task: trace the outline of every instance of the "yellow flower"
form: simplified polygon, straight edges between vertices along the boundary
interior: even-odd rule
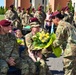
[[[42,30],[41,34],[45,34],[44,30],[43,32]]]
[[[49,36],[49,33],[46,33],[46,36]]]
[[[45,39],[41,40],[42,43],[46,42],[45,41]]]

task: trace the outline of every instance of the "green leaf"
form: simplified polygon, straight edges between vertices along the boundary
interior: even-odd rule
[[[47,48],[48,47],[53,43],[52,38],[51,38],[49,42],[48,42],[44,48]]]
[[[56,38],[56,34],[54,33],[51,34],[52,41],[54,41]]]
[[[53,47],[52,45],[53,54],[54,52],[55,56],[60,57],[60,56],[62,52],[61,48],[59,47]]]

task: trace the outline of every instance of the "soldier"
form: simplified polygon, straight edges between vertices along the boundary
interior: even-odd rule
[[[44,9],[43,6],[40,5],[39,8],[41,8],[42,16],[44,17],[44,21],[46,17],[46,14],[43,9]]]
[[[29,54],[30,56],[30,50],[34,49],[33,48],[32,41],[32,36],[36,34],[38,31],[39,33],[40,27],[40,26],[37,18],[31,18],[30,20],[31,24],[30,22],[31,28],[31,32],[26,35],[25,36],[26,45],[28,49]]]
[[[39,9],[35,12],[34,17],[36,17],[39,21],[41,23],[41,27],[44,28],[44,18],[42,14],[42,10],[41,12],[42,9],[41,8],[37,8]]]
[[[22,17],[25,13],[25,9],[23,7],[21,10],[20,17],[20,18],[22,22]]]
[[[63,9],[64,11],[64,16],[63,20],[72,24],[73,18],[73,13],[71,12],[70,11],[69,7],[65,7],[67,8]]]
[[[14,5],[10,5],[9,11],[8,9],[5,14],[5,19],[6,19],[10,20],[13,24],[13,28],[19,28],[21,31],[22,27],[22,26],[20,18],[19,18],[17,13],[14,9]]]
[[[6,11],[5,15],[5,19],[12,20],[12,21],[18,18],[18,14],[17,13],[14,9],[14,5],[10,5],[9,10]]]
[[[37,68],[37,70],[36,75],[52,75],[49,73],[49,69],[47,69],[47,65],[43,59],[42,56],[42,50],[34,50],[32,38],[36,33],[40,31],[40,26],[37,18],[32,18],[30,19],[31,21],[30,25],[31,23],[31,32],[29,33],[25,36],[26,46],[27,46],[29,55],[36,64]],[[38,62],[38,63],[37,64],[37,62]],[[39,62],[40,62],[40,63],[39,64]]]
[[[21,58],[19,57],[18,50],[18,46],[15,36],[13,34],[9,33],[9,31],[11,27],[11,22],[10,22],[7,20],[1,20],[0,23],[0,75],[7,75],[7,72],[9,68],[9,66],[15,66],[17,68],[21,69],[21,75],[34,75],[35,73],[35,65],[33,61],[32,61],[30,57],[29,59],[29,57],[25,55],[25,51],[24,54],[23,52]]]
[[[21,11],[21,7],[19,7],[18,6],[17,11],[18,16],[20,16]]]
[[[30,13],[30,8],[28,8],[27,7],[26,12],[22,17],[22,22],[23,28],[28,25],[30,25],[29,22],[30,18],[33,17]]]
[[[32,8],[32,12],[31,13],[33,16],[33,18],[36,11],[35,8]]]
[[[57,27],[56,34],[56,39],[53,44],[55,46],[53,47],[61,46],[64,51],[64,55],[62,56],[64,56],[63,60],[64,66],[64,72],[65,74],[63,75],[75,75],[76,73],[76,29],[71,25],[69,25],[71,24],[62,20],[63,16],[58,12],[54,12],[52,17],[52,21],[54,22]]]

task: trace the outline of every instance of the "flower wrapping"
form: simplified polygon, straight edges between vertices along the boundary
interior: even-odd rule
[[[53,43],[56,38],[56,34],[54,33],[49,34],[48,32],[42,31],[37,33],[35,33],[37,34],[32,37],[34,49],[36,50],[41,49],[45,49],[49,47],[50,45],[52,48],[52,50],[54,54],[58,57],[61,55],[62,51],[60,47],[56,47],[56,48],[53,47]]]

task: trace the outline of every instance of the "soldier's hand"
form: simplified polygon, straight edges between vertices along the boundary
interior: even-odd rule
[[[8,61],[8,64],[11,66],[15,66],[16,62],[15,64],[15,58],[14,60],[11,56]]]

